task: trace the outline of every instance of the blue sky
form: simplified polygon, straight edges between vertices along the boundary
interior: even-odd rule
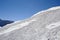
[[[42,10],[48,9],[48,8],[56,6],[60,6],[60,0],[0,0],[0,17],[1,19],[10,20],[15,20],[13,21],[19,20],[23,20],[23,19],[31,17],[32,15]]]

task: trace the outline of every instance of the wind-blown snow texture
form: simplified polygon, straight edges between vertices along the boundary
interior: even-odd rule
[[[7,25],[1,28],[0,29],[0,40],[60,40],[60,6],[58,7],[54,7],[43,11],[39,12],[31,17],[25,20],[21,21],[17,21],[13,23]]]

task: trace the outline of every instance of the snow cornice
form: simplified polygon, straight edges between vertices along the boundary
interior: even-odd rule
[[[42,13],[54,10],[60,9],[60,6],[55,6],[57,7],[53,7],[45,10],[40,11],[32,16],[33,17],[41,13]]]

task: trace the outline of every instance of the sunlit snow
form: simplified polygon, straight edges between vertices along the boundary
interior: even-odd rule
[[[13,23],[9,24],[8,24],[5,26],[1,28],[0,29],[0,40],[60,40],[60,6],[56,7],[50,8],[49,9],[41,11],[31,17],[30,18],[23,21],[17,21]],[[41,14],[42,14],[42,15],[41,16]]]

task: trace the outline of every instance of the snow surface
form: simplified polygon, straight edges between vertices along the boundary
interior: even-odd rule
[[[42,13],[55,10],[60,9],[60,6],[55,6],[57,7],[53,7],[46,10],[43,10],[37,13],[32,16],[33,17],[40,14],[41,13]]]
[[[60,26],[60,22],[55,22],[57,23],[53,23],[46,26],[46,28],[51,29],[55,28],[56,27]]]
[[[0,35],[10,32],[14,30],[20,29],[21,28],[30,24],[32,22],[37,20],[30,20],[28,23],[28,21],[24,23],[19,24],[11,27],[6,30],[5,30],[2,32],[0,32]],[[16,23],[16,22],[15,21],[15,23]]]
[[[28,19],[21,21],[17,21],[13,23],[7,25],[2,28],[0,28],[0,40],[60,40],[60,6],[56,7],[53,7],[49,9],[41,11],[34,15]]]

